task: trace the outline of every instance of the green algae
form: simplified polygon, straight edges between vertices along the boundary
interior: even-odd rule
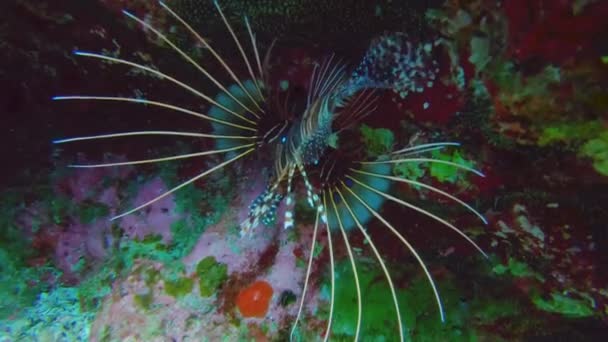
[[[110,212],[110,208],[102,203],[97,203],[89,203],[81,205],[79,209],[78,216],[80,220],[83,224],[89,224],[93,222],[99,218],[108,216]]]
[[[500,264],[497,265],[492,268],[492,272],[498,275],[510,275],[514,277],[539,277],[536,272],[535,272],[525,263],[517,260],[511,257],[506,265]]]
[[[546,146],[550,144],[559,142],[568,144],[588,140],[597,137],[604,129],[600,120],[595,120],[591,121],[568,122],[551,124],[543,128],[538,140],[538,144],[541,146]]]
[[[503,340],[499,333],[491,330],[496,323],[515,329],[525,328],[535,320],[521,315],[526,301],[518,298],[498,297],[491,291],[504,285],[499,281],[481,276],[479,284],[486,284],[478,290],[471,289],[469,282],[462,282],[460,277],[449,272],[439,277],[435,277],[435,283],[440,296],[445,315],[445,322],[441,321],[436,299],[426,276],[412,268],[398,267],[388,264],[395,287],[396,294],[406,341],[452,341]],[[398,328],[394,302],[384,274],[376,263],[368,259],[357,259],[357,267],[362,295],[362,322],[360,339],[364,341],[380,341],[395,340],[398,335]],[[351,264],[347,259],[336,263],[335,272],[336,279],[334,316],[332,326],[332,340],[343,341],[352,340],[355,334],[357,318],[357,294]],[[330,278],[326,274],[321,285],[321,298],[329,302],[330,290]],[[322,307],[315,316],[322,319],[328,319],[328,308]],[[307,334],[303,330],[297,334]]]
[[[581,294],[575,293],[577,298],[556,292],[551,293],[549,298],[545,298],[541,295],[536,284],[532,289],[531,301],[537,309],[544,311],[556,313],[572,317],[588,317],[594,315],[594,302],[591,297]],[[534,278],[539,282],[544,282],[545,278],[530,268],[526,263],[510,258],[506,265],[497,265],[492,268],[492,272],[498,275],[509,275],[518,278]]]
[[[149,310],[151,307],[153,303],[154,299],[153,295],[150,293],[146,293],[148,294],[136,294],[133,298],[134,302],[136,305],[138,307],[145,310]]]
[[[500,96],[506,103],[523,101],[532,97],[545,96],[552,96],[550,87],[561,82],[561,71],[559,68],[549,65],[545,67],[542,71],[535,75],[524,77],[521,72],[517,72],[514,63],[510,62],[505,62],[497,65],[492,72],[493,78],[499,88],[507,93]]]
[[[167,248],[158,235],[149,235],[140,241],[125,239],[119,229],[115,229],[116,241],[109,251],[109,257],[100,265],[83,271],[84,279],[78,286],[78,290],[82,311],[94,311],[98,309],[102,299],[111,292],[111,286],[115,279],[127,275],[130,271],[137,272],[133,268],[137,259],[144,258],[162,263],[169,270],[166,272],[183,272],[184,267],[181,261],[182,251]],[[157,283],[162,278],[157,270],[142,270],[144,279],[149,287]]]
[[[364,124],[362,124],[360,130],[363,144],[365,145],[368,156],[373,157],[385,154],[391,151],[393,145],[395,140],[394,134],[391,130],[384,128],[373,128]]]
[[[196,267],[196,273],[199,278],[199,286],[201,297],[208,297],[214,294],[214,293],[224,282],[227,278],[227,265],[216,261],[215,257],[209,256],[201,260]]]
[[[112,340],[112,336],[111,331],[112,333],[110,326],[106,325],[100,330],[99,334],[98,339],[100,342],[111,342]]]
[[[455,286],[449,282],[438,284],[446,313],[447,321],[444,325],[441,321],[434,296],[427,279],[423,276],[418,276],[409,282],[407,288],[396,288],[399,307],[406,336],[415,341],[436,341],[440,340],[461,341],[475,340],[475,334],[467,328],[467,307],[460,305],[459,293]],[[398,325],[395,308],[390,289],[380,268],[370,262],[357,262],[358,273],[362,294],[362,312],[361,340],[382,341],[398,336]],[[334,318],[332,328],[332,338],[339,340],[348,340],[353,338],[356,329],[357,313],[357,294],[351,266],[347,260],[336,264],[336,281]],[[329,279],[325,279],[323,284],[322,295],[328,299],[329,293]],[[322,315],[328,314],[324,311]]]
[[[114,240],[108,251],[108,257],[102,264],[83,269],[80,273],[84,280],[79,284],[78,290],[82,311],[96,311],[104,297],[111,293],[111,284],[118,278],[125,276],[130,272],[139,272],[132,269],[137,259],[142,258],[162,263],[163,267],[162,272],[151,270],[144,271],[143,276],[149,288],[162,279],[165,280],[166,290],[169,295],[180,297],[192,291],[194,279],[180,278],[184,271],[184,266],[181,259],[191,251],[199,237],[208,225],[216,221],[226,208],[228,202],[227,195],[231,194],[229,183],[224,177],[222,181],[215,182],[208,193],[193,186],[186,187],[175,193],[176,212],[184,214],[184,218],[174,221],[171,226],[172,242],[168,244],[163,242],[160,235],[148,235],[140,240],[132,240],[127,238],[122,230],[115,226],[113,230]],[[166,163],[160,167],[159,172],[164,182],[169,186],[179,184],[177,173],[178,165],[174,163]],[[127,187],[131,188],[132,198],[137,192],[139,187],[147,181],[145,177],[128,183]],[[200,209],[206,205],[213,214],[205,216]],[[137,299],[145,308],[146,297]],[[94,209],[89,217],[94,217],[100,210]],[[61,204],[61,213],[66,212]]]
[[[184,277],[173,280],[164,280],[165,289],[166,293],[176,298],[182,297],[188,294],[192,291],[194,284],[194,280],[191,278]]]
[[[426,171],[424,167],[419,163],[415,163],[405,162],[403,163],[396,163],[393,168],[393,173],[395,176],[410,180],[417,180],[421,178],[425,175]]]
[[[539,146],[547,146],[556,143],[561,143],[577,150],[579,156],[590,158],[593,166],[596,171],[604,176],[608,176],[608,131],[602,121],[598,120],[584,121],[566,123],[558,123],[544,127],[538,140]]]
[[[0,246],[0,295],[3,299],[0,303],[0,320],[8,317],[31,305],[35,300],[38,294],[49,287],[39,280],[46,271],[52,274],[57,272],[51,266],[47,265],[36,268],[27,266],[26,261],[26,256],[24,253],[18,254],[13,254]]]
[[[573,317],[588,317],[594,314],[593,302],[587,299],[576,299],[554,291],[549,299],[544,299],[540,296],[537,295],[532,297],[532,301],[537,308],[541,310],[560,314]]]
[[[588,157],[592,159],[594,169],[599,173],[605,176],[608,176],[608,131],[604,131],[599,135],[595,138],[588,141],[582,146],[579,152],[582,156]]]
[[[2,191],[2,200],[0,204],[0,298],[0,319],[10,316],[33,304],[38,294],[46,290],[48,286],[45,282],[40,280],[45,276],[50,277],[57,277],[61,273],[48,261],[39,266],[28,266],[28,261],[37,256],[35,250],[31,248],[31,241],[26,238],[16,223],[19,213],[24,209],[23,194],[19,189]],[[37,227],[31,227],[35,233]]]
[[[467,176],[467,171],[454,166],[442,163],[430,163],[429,170],[431,176],[441,183],[461,183],[466,184],[468,175]],[[451,152],[443,152],[438,150],[432,151],[432,158],[440,160],[450,162],[470,168],[474,167],[474,163],[470,161],[465,160],[459,150],[455,150]]]

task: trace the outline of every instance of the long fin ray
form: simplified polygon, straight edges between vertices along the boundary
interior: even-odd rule
[[[400,199],[383,192],[377,190],[367,185],[362,182],[351,176],[346,176],[350,179],[364,187],[372,191],[377,193],[386,198],[423,214],[427,216],[432,218],[438,222],[443,224],[457,233],[465,239],[474,247],[486,258],[488,258],[488,256],[474,241],[458,228],[440,217],[425,210]]]
[[[334,198],[330,195],[330,199],[336,216],[338,221],[340,231],[344,240],[345,246],[348,254],[352,269],[355,282],[356,291],[357,295],[357,318],[354,341],[358,341],[360,333],[361,328],[362,310],[362,302],[361,289],[356,265],[354,256],[349,242],[348,241],[348,237],[344,229],[339,215],[337,209],[336,204]]]
[[[136,68],[153,74],[169,81],[185,89],[208,102],[235,116],[239,117],[239,114],[224,106],[205,94],[182,82],[167,74],[163,73],[159,71],[143,65],[126,60],[112,57],[100,54],[80,51],[75,51],[75,55],[94,58],[110,61],[115,63],[128,65]]]
[[[333,319],[335,295],[335,266],[331,236],[330,228],[328,223],[325,223],[326,230],[328,241],[330,260],[331,285],[330,304],[330,308],[328,321],[325,334],[323,341],[327,342],[331,334],[331,328]],[[323,193],[323,207],[327,209],[327,204],[325,198],[325,193]]]
[[[460,204],[478,217],[479,217],[482,222],[487,225],[488,223],[485,217],[471,206],[458,198],[448,193],[437,188],[424,183],[413,180],[397,177],[378,174],[350,168],[351,171],[358,173],[363,174],[395,181],[409,184],[422,187],[431,191],[442,195]]]
[[[69,167],[76,168],[87,168],[110,167],[119,166],[136,165],[168,161],[191,158],[196,157],[215,154],[224,153],[242,149],[254,146],[254,144],[247,144],[231,148],[218,150],[211,150],[200,152],[186,154],[167,157],[141,160],[122,162],[113,163],[95,164],[75,164],[69,165]]]
[[[486,177],[482,172],[464,165],[453,162],[442,160],[430,158],[400,158],[398,159],[391,159],[383,161],[376,161],[358,162],[361,164],[376,164],[391,163],[414,162],[427,162],[443,164],[452,166],[461,169],[474,173],[482,177]]]
[[[346,188],[354,197],[358,200],[378,219],[403,243],[416,259],[423,270],[432,288],[439,310],[441,321],[444,322],[445,320],[445,316],[442,303],[437,289],[433,279],[429,271],[424,262],[418,253],[408,241],[404,238],[402,234],[397,231],[387,220],[375,210],[368,206],[366,202],[350,189]]]
[[[261,98],[264,96],[258,83],[260,81],[256,77],[249,61],[241,43],[240,42],[233,29],[229,22],[225,16],[217,0],[214,0],[214,4],[218,11],[222,19],[233,39],[236,44],[245,64],[250,75]]]
[[[254,128],[237,124],[208,116],[204,114],[181,107],[157,101],[136,98],[109,96],[93,96],[73,95],[71,96],[56,96],[51,99],[58,101],[63,100],[87,100],[110,101],[125,102],[142,104],[155,106],[169,109],[187,114],[210,121],[237,128],[254,132],[258,131]]]
[[[292,327],[290,335],[290,341],[293,341],[294,333],[301,316],[303,310],[305,297],[308,289],[308,285],[311,272],[314,255],[314,251],[316,246],[316,240],[318,229],[319,221],[319,217],[320,213],[317,211],[313,230],[312,243],[311,243],[309,259],[307,265],[305,279],[300,302],[297,315]]]
[[[225,161],[217,165],[210,169],[205,171],[198,175],[184,182],[160,195],[151,200],[128,211],[116,216],[112,217],[111,220],[115,220],[122,217],[126,216],[139,210],[165,197],[186,186],[223,167],[245,156],[256,149],[248,149],[248,150],[240,154],[235,157]]]
[[[162,1],[159,1],[159,4],[166,10],[189,31],[192,35],[196,37],[201,44],[207,49],[222,66],[225,70],[237,84],[240,88],[249,98],[255,105],[261,113],[265,113],[261,107],[258,102],[251,93],[248,92],[246,88],[241,81],[236,75],[226,62],[200,34],[189,24],[175,12],[166,4]],[[258,114],[252,112],[253,115],[259,118]]]
[[[357,219],[351,207],[341,192],[337,187],[336,190],[356,224],[359,230],[364,236],[366,240],[369,244],[379,263],[386,277],[391,293],[392,297],[395,307],[397,318],[400,341],[403,342],[405,338],[402,324],[402,320],[398,301],[396,291],[392,279],[388,270],[379,252],[368,233],[365,230],[361,224]],[[342,181],[342,186],[346,188],[346,186]]]
[[[131,132],[128,132],[105,134],[90,136],[77,137],[60,139],[52,141],[55,144],[59,144],[80,141],[115,138],[120,137],[150,135],[184,136],[185,137],[212,138],[232,139],[236,139],[247,140],[254,139],[257,137],[245,136],[232,136],[208,134],[192,132],[170,131],[135,131]]]
[[[181,49],[174,44],[169,38],[149,24],[127,11],[123,10],[125,15],[141,24],[144,28],[148,29],[157,35],[175,51],[210,80],[214,84],[246,111],[253,113],[256,113],[251,109],[249,108],[228,91],[228,89],[216,79],[204,68]],[[234,112],[237,117],[255,126],[256,122],[246,118],[238,113]]]
[[[396,155],[400,154],[419,150],[434,147],[439,147],[456,146],[460,146],[461,144],[457,142],[438,142],[434,143],[431,143],[418,145],[410,147],[407,147],[390,153]]]

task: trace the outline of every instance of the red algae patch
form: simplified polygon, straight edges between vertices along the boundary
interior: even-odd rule
[[[237,298],[237,305],[241,314],[245,317],[257,317],[261,318],[265,316],[268,310],[273,293],[273,289],[269,283],[265,281],[257,281],[240,291]]]

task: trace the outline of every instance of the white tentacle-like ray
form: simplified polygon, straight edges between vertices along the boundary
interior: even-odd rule
[[[320,214],[318,210],[317,212],[314,225],[313,232],[312,240],[309,252],[309,256],[308,265],[307,264],[305,279],[297,315],[292,327],[290,335],[290,341],[293,341],[294,334],[300,319],[303,310],[305,297],[308,289],[308,285],[311,272],[314,255],[314,251],[316,246],[316,239],[318,230],[319,220],[319,216]]]
[[[482,222],[487,225],[488,223],[485,217],[480,213],[468,204],[456,197],[448,193],[437,188],[424,183],[404,178],[383,175],[364,171],[352,168],[349,169],[352,171],[358,173],[391,180],[393,181],[400,182],[422,187],[431,191],[442,195],[460,204],[466,208],[478,217],[479,217]]]
[[[251,148],[246,151],[213,167],[171,189],[149,201],[130,210],[126,212],[116,216],[112,217],[111,220],[115,220],[122,217],[126,216],[143,208],[159,200],[192,183],[217,170],[222,168],[231,163],[241,158],[254,151],[255,149]]]
[[[262,114],[264,111],[261,107],[258,102],[248,91],[244,86],[242,82],[236,75],[226,62],[200,34],[188,23],[175,12],[167,5],[163,1],[159,1],[159,4],[164,8],[192,34],[213,56],[222,66],[225,70],[237,84],[239,87],[255,105]],[[250,112],[255,116],[259,119],[259,115],[254,112]]]
[[[398,301],[396,292],[393,281],[387,268],[378,250],[373,241],[369,235],[363,227],[352,210],[351,206],[338,188],[335,188],[345,206],[349,212],[359,230],[363,235],[376,257],[385,275],[388,284],[391,291],[391,295],[394,303],[396,312],[400,341],[403,342],[405,338],[402,324],[402,320]],[[345,185],[342,181],[342,186],[347,190],[351,190]]]
[[[177,106],[161,102],[143,99],[126,97],[106,96],[88,96],[76,95],[74,96],[56,96],[51,99],[56,100],[87,100],[110,101],[134,103],[149,105],[169,109],[187,114],[210,121],[233,127],[254,132],[258,131],[254,128],[241,125],[219,119],[214,118],[201,113]]]
[[[321,82],[323,86],[319,91],[318,97],[322,97],[328,94],[332,90],[334,89],[340,80],[346,65],[342,65],[340,60],[336,62],[331,71],[328,75],[326,79],[322,79]]]
[[[247,17],[244,17],[244,21],[249,35],[254,52],[254,56],[257,64],[259,74],[261,79],[265,78],[264,77],[264,72],[262,66],[261,60],[257,46],[257,44],[256,37],[251,28],[251,26]]]
[[[448,146],[438,146],[434,147],[430,147],[414,150],[408,152],[404,152],[399,155],[399,157],[403,157],[422,153],[429,152],[437,150],[441,150],[447,147]]]
[[[390,154],[397,155],[415,151],[421,150],[425,150],[428,148],[444,147],[451,146],[459,146],[462,144],[455,142],[438,142],[436,143],[432,143],[416,145],[417,146],[408,147],[392,152]]]
[[[314,88],[309,89],[309,90],[312,94],[310,103],[311,102],[319,97],[319,86],[322,84],[327,72],[332,61],[335,56],[332,54],[321,66],[317,73],[312,75],[314,76],[312,77],[316,77],[315,82]]]
[[[167,44],[175,51],[204,75],[221,90],[234,101],[245,110],[254,114],[254,110],[249,108],[238,99],[229,91],[225,87],[225,86],[218,81],[204,68],[200,64],[196,62],[186,53],[181,49],[174,44],[171,40],[162,33],[149,24],[142,20],[125,10],[123,10],[123,13],[130,18],[136,21],[140,24],[145,28],[153,32]],[[237,114],[239,118],[252,124],[256,123],[242,116]]]
[[[357,318],[354,341],[358,341],[360,333],[361,328],[362,308],[362,300],[360,283],[354,256],[346,233],[339,215],[335,201],[331,193],[329,195],[338,223],[338,226],[342,235],[349,258],[351,265],[354,277],[357,296]],[[322,195],[325,196],[325,193]]]
[[[160,162],[183,159],[209,155],[229,152],[239,150],[250,147],[254,146],[254,144],[247,144],[230,148],[217,150],[209,150],[201,152],[192,153],[160,158],[139,160],[133,161],[111,163],[95,164],[75,164],[69,165],[69,167],[76,168],[88,168],[107,167],[120,166],[135,165]]]
[[[414,162],[427,162],[443,164],[452,166],[461,169],[474,173],[482,177],[486,177],[482,172],[470,167],[456,163],[448,161],[430,158],[400,158],[398,159],[393,159],[382,161],[376,161],[358,162],[361,164],[380,164],[391,163]]]
[[[134,131],[132,132],[127,132],[106,134],[69,138],[54,140],[53,143],[58,144],[80,141],[115,138],[117,137],[140,136],[153,135],[182,136],[187,137],[210,138],[232,139],[243,140],[251,140],[257,137],[245,136],[237,136],[217,135],[192,132],[170,131]]]
[[[346,109],[338,113],[337,112],[336,120],[341,120],[339,129],[335,133],[337,134],[345,130],[349,129],[358,122],[376,110],[375,104],[378,98],[374,97],[374,90],[369,90],[365,89],[356,95],[355,95],[351,102],[349,102]]]
[[[167,80],[185,89],[208,102],[237,117],[243,118],[241,115],[222,105],[210,97],[173,77],[159,71],[143,65],[126,60],[112,57],[100,54],[80,51],[75,51],[74,54],[81,56],[95,58],[129,66],[145,71]],[[249,121],[255,125],[253,121],[247,119],[245,120]]]
[[[228,20],[226,18],[218,2],[214,0],[214,4],[232,37],[244,61],[253,82],[259,94],[259,95],[263,97],[263,94],[260,87],[258,83],[259,81],[255,75],[252,68],[248,58],[240,42]],[[262,75],[259,76],[262,77]]]
[[[385,193],[374,188],[362,182],[351,176],[346,176],[350,179],[364,187],[386,198],[402,205],[409,208],[419,212],[441,223],[451,229],[464,238],[474,247],[486,258],[488,258],[488,256],[474,241],[458,228],[440,217],[425,210],[400,199]]]
[[[330,270],[331,280],[330,303],[330,308],[328,321],[325,334],[323,341],[327,342],[331,334],[331,329],[333,318],[334,309],[335,293],[335,266],[331,234],[330,228],[328,223],[325,219],[325,224],[328,241],[329,252],[330,258]],[[324,194],[323,196],[323,207],[325,211],[327,207]]]
[[[369,204],[358,195],[347,187],[345,189],[349,191],[361,204],[365,206],[368,211],[379,220],[403,243],[416,259],[423,270],[432,288],[438,307],[441,321],[444,322],[445,320],[445,316],[442,303],[437,289],[433,279],[429,271],[424,262],[418,253],[408,241],[404,238],[402,234],[398,231],[381,215],[379,213],[369,206]],[[363,183],[358,181],[351,177],[347,176],[347,177],[360,184],[364,185]],[[374,189],[366,185],[365,185],[367,188]]]
[[[315,63],[313,67],[313,68],[309,82],[309,84],[307,96],[307,104],[306,108],[310,108],[311,102],[313,95],[313,84],[315,80],[315,78],[319,68],[319,65]]]

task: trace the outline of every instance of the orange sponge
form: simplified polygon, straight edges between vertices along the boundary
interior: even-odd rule
[[[237,298],[237,305],[241,313],[245,317],[258,317],[260,318],[265,316],[268,310],[271,298],[273,294],[273,290],[270,284],[265,281],[257,281],[240,291]]]

